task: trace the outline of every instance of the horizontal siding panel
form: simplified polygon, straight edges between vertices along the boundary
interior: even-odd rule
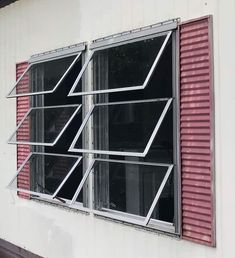
[[[200,194],[202,193],[197,193],[183,192],[182,195],[182,197],[186,199],[190,199],[202,201],[209,202],[211,201],[210,195]]]
[[[183,181],[185,179],[186,179],[198,181],[202,181],[209,182],[211,181],[211,176],[210,174],[206,175],[202,173],[203,174],[195,173],[186,173],[184,172],[182,176]]]
[[[208,229],[212,230],[211,229],[211,223],[206,222],[198,220],[196,220],[185,217],[184,219],[187,224],[190,225],[194,226],[201,227]]]

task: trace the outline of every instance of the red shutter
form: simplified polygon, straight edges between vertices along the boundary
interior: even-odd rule
[[[215,245],[214,236],[213,183],[213,103],[212,98],[213,94],[212,65],[212,50],[211,17],[210,16],[180,24],[180,120],[181,154],[182,190],[182,234],[184,239],[192,240],[201,243],[213,246]]]
[[[18,97],[17,100],[17,124],[21,121],[24,116],[29,109],[30,105],[30,101],[29,97]],[[30,189],[30,175],[29,166],[26,166],[22,172],[18,175],[17,182],[18,187],[25,189]],[[30,146],[26,145],[17,145],[17,169],[21,165],[24,160],[26,159],[30,152]],[[18,63],[16,66],[16,79],[18,79],[25,70],[27,68],[28,64],[27,62],[21,62],[23,63]],[[24,126],[24,131],[17,135],[18,141],[21,137],[24,138],[29,138],[29,125]],[[23,80],[20,82],[20,86],[22,90],[24,88],[27,90],[29,86],[29,80],[28,76],[25,76]],[[18,196],[25,198],[29,198],[29,195],[24,193],[18,192]]]

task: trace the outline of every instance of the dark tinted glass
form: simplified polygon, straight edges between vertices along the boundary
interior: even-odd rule
[[[81,181],[83,176],[83,172],[82,167],[83,169],[83,164],[81,161],[80,164],[77,166],[76,167],[74,171],[67,180],[57,195],[58,197],[70,200],[72,199]],[[81,193],[79,195],[79,201],[81,202],[83,201],[82,196],[82,190]]]
[[[16,141],[38,143],[53,143],[56,139],[67,123],[71,117],[78,107],[76,106],[69,106],[65,107],[47,108],[32,109],[21,125],[13,136],[11,141]]]
[[[35,191],[33,192],[43,193],[51,195],[53,194],[62,182],[65,177],[69,172],[77,161],[79,159],[75,157],[68,157],[58,156],[43,154],[33,154],[23,167],[20,172],[18,176],[20,179],[19,183],[16,178],[12,185],[16,185],[16,182],[21,189]]]
[[[90,119],[93,118],[94,136],[95,141],[94,144],[94,149],[96,150],[137,152],[143,152],[150,138],[159,119],[166,104],[166,101],[155,101],[153,102],[137,103],[117,104],[96,106]],[[80,148],[79,143],[75,143],[75,148]],[[88,130],[86,125],[84,130]]]
[[[63,58],[40,63],[32,65],[30,69],[25,74],[19,82],[16,87],[13,93],[13,94],[34,93],[44,91],[48,91],[53,90],[53,89],[74,60],[76,56],[71,56]],[[25,86],[26,83],[30,85],[27,89]]]
[[[147,215],[155,196],[166,173],[168,167],[164,167],[145,165],[141,165],[120,163],[100,161],[95,165],[94,180],[94,188],[96,199],[96,210],[104,210],[109,209],[128,213],[145,217]]]
[[[95,80],[96,89],[111,89],[127,87],[138,86],[143,84],[156,57],[163,43],[166,35],[158,37],[144,40],[102,50],[96,52],[93,58],[94,62]],[[102,61],[102,66],[99,65]],[[104,83],[97,83],[101,81]]]

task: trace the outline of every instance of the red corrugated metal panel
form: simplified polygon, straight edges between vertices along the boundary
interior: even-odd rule
[[[17,100],[17,124],[21,121],[24,116],[29,109],[30,103],[29,97],[18,97]],[[20,187],[24,189],[29,189],[30,187],[30,174],[29,167],[25,167],[23,171],[18,175],[17,182],[18,187]],[[30,147],[26,145],[17,145],[17,167],[19,167],[25,159],[26,159],[30,152]],[[16,66],[16,79],[18,79],[25,70],[27,68],[28,64],[27,62],[21,62],[23,63],[18,63]],[[21,134],[17,134],[18,139],[22,138],[27,139],[29,138],[29,125],[25,124],[24,131],[21,131]],[[25,89],[25,91],[27,91],[29,86],[29,80],[28,76],[25,76],[23,80],[20,83],[20,85],[21,89]],[[29,198],[29,194],[21,193],[19,191],[18,195],[21,197],[25,198]]]
[[[213,155],[212,151],[213,129],[212,94],[212,62],[211,57],[212,53],[211,44],[211,17],[206,17],[196,20],[180,24],[180,122],[182,181],[182,232],[183,238],[205,244],[214,246],[214,223],[213,200]]]

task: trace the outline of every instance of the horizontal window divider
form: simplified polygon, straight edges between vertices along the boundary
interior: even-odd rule
[[[145,162],[134,161],[128,160],[124,160],[108,159],[98,158],[94,158],[95,161],[102,161],[107,162],[120,163],[131,164],[142,165],[159,166],[164,167],[168,167],[172,165],[174,164],[168,163],[170,164],[165,163],[161,163]]]
[[[144,217],[142,218],[143,221],[141,221],[141,219],[131,218],[126,216],[121,216],[123,215],[116,214],[109,212],[101,211],[93,209],[92,208],[92,212],[93,214],[105,217],[129,223],[141,226],[145,226],[144,222]]]
[[[94,106],[98,106],[113,105],[129,104],[143,103],[156,102],[167,101],[173,98],[153,98],[155,99],[151,99],[137,100],[126,101],[112,102],[108,102],[98,103],[94,104]]]
[[[126,218],[125,221],[125,222],[130,223],[137,224],[141,226],[146,227],[146,225],[140,221],[145,219],[144,218],[144,217],[132,214],[119,211],[116,211],[111,209],[103,208],[102,211],[94,210],[96,209],[91,210],[91,213],[104,217],[110,218],[112,219],[124,221],[123,217],[124,218]],[[171,233],[175,233],[175,227],[173,223],[168,222],[154,219],[150,219],[148,226],[161,230],[165,230]],[[137,221],[137,223],[134,223],[134,221]],[[139,221],[140,223],[140,224],[138,223]]]

